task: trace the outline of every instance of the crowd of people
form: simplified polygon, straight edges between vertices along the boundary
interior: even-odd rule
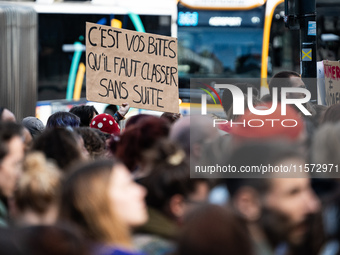
[[[141,114],[126,118],[129,108],[127,103],[123,104],[113,116],[105,113],[99,114],[93,106],[75,106],[68,112],[58,112],[51,115],[45,126],[37,117],[29,116],[19,121],[9,109],[0,107],[0,254],[121,255],[292,255],[298,254],[321,255],[340,254],[340,185],[338,176],[340,161],[340,105],[322,106],[307,102],[303,105],[311,114],[306,116],[297,108],[288,106],[283,116],[280,107],[266,115],[255,115],[248,110],[250,101],[243,102],[246,110],[243,115],[233,114],[233,98],[230,90],[224,90],[222,100],[225,113],[216,123],[216,115],[199,115],[183,116],[179,114],[165,113],[160,116]],[[285,71],[274,75],[269,84],[271,94],[261,97],[252,84],[236,84],[246,95],[249,87],[253,88],[253,106],[257,109],[270,109],[273,93],[287,87],[305,88],[305,84],[297,73]],[[254,172],[238,175],[222,172],[196,175],[197,166],[204,170],[215,165],[233,167],[239,171],[242,167],[262,166],[288,168],[295,171],[269,171],[265,175]],[[286,98],[297,99],[305,97],[300,93],[289,93]],[[284,123],[287,119],[295,125],[275,125]],[[119,125],[124,118],[125,124],[124,130]],[[250,121],[254,125],[241,125]]]

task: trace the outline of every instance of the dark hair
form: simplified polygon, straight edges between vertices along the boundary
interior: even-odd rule
[[[73,108],[71,108],[69,112],[74,114],[80,118],[80,126],[83,127],[87,127],[89,126],[92,119],[93,119],[94,115],[97,115],[98,113],[94,106],[82,105],[78,106],[74,106]]]
[[[153,115],[143,114],[132,115],[129,119],[127,119],[125,126],[125,128],[127,128],[131,126],[136,124],[142,120],[146,117],[152,116]]]
[[[46,126],[46,128],[65,127],[79,127],[80,123],[80,118],[74,114],[69,112],[61,112],[61,111],[53,114],[49,117]]]
[[[253,245],[245,223],[244,221],[233,213],[231,209],[215,205],[204,205],[193,211],[185,217],[183,227],[179,236],[177,255],[185,255],[189,254],[202,255],[226,255],[224,254],[233,255],[253,255]]]
[[[329,106],[325,112],[324,111],[323,117],[321,123],[322,124],[324,124],[328,122],[334,123],[340,121],[340,104],[336,104]]]
[[[179,113],[175,113],[165,112],[159,117],[162,118],[163,118],[169,121],[170,123],[171,124],[172,124],[178,120],[181,116],[181,114]]]
[[[82,155],[78,145],[79,143],[78,139],[78,135],[69,130],[65,128],[48,128],[34,141],[33,145],[32,150],[40,151],[44,153],[47,158],[55,160],[55,162],[61,169],[65,171],[71,164],[82,159]]]
[[[146,166],[150,172],[146,177],[140,179],[139,181],[147,190],[146,201],[147,205],[166,213],[168,204],[172,197],[177,194],[181,195],[186,198],[195,191],[198,182],[202,182],[202,179],[190,179],[190,173],[189,164],[186,158],[186,153],[173,143],[166,139],[163,139],[156,143],[154,147],[145,153],[145,157],[147,162]]]
[[[81,135],[84,141],[84,145],[87,150],[92,158],[96,158],[104,155],[105,150],[106,146],[105,142],[95,130],[100,130],[87,127],[78,127],[80,128],[75,128],[75,131],[80,135]]]
[[[22,241],[20,247],[26,254],[43,255],[47,254],[52,255],[88,255],[88,248],[83,237],[75,229],[65,225],[57,225],[53,226],[34,226],[17,229]]]
[[[247,143],[236,149],[232,154],[226,165],[230,164],[231,166],[235,166],[237,170],[240,170],[241,166],[245,167],[246,166],[252,167],[253,166],[267,165],[269,164],[273,166],[277,163],[285,159],[292,158],[303,158],[303,157],[294,145],[285,142],[279,141],[272,141],[270,142],[265,142]],[[270,183],[269,178],[252,178],[251,174],[249,174],[249,178],[232,178],[226,179],[226,183],[231,196],[232,198],[241,187],[248,186],[252,187],[258,192],[263,195],[268,191],[270,187]],[[259,172],[254,174],[258,176]]]
[[[142,161],[142,153],[146,150],[151,148],[155,143],[159,139],[167,137],[169,133],[169,123],[165,120],[158,117],[152,116],[146,116],[137,123],[125,129],[123,133],[120,138],[120,140],[117,144],[116,151],[115,155],[132,171],[134,171],[136,166]]]
[[[111,134],[105,133],[100,130],[95,128],[90,128],[95,132],[95,134],[96,132],[105,144],[106,140],[111,138],[112,136]]]
[[[278,95],[278,99],[280,102],[281,98],[281,88],[286,87],[291,87],[291,81],[288,79],[291,77],[301,77],[299,73],[292,71],[283,71],[276,73],[271,79],[269,83],[269,89],[271,96],[273,93],[273,88],[277,88]]]
[[[18,136],[22,137],[22,131],[23,127],[20,125],[16,123],[12,122],[0,122],[0,162],[3,160],[8,153],[8,143],[13,137]]]

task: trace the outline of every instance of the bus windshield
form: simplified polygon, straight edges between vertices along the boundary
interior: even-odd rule
[[[263,30],[260,28],[254,29],[246,28],[242,29],[236,28],[213,28],[188,28],[184,31],[178,32],[179,42],[179,69],[182,75],[188,74],[197,75],[222,76],[240,76],[248,75],[251,77],[259,77],[261,66],[262,36]]]
[[[188,11],[179,9],[178,30],[178,55],[179,75],[182,79],[198,77],[206,78],[209,77],[260,77],[263,30],[264,8],[260,7],[249,11]]]

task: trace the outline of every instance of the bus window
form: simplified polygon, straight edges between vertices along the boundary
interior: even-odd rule
[[[336,61],[340,59],[340,20],[339,16],[340,8],[340,4],[332,3],[328,3],[325,1],[317,1],[317,13],[318,35],[318,51],[317,57],[318,61],[325,60],[331,60]]]
[[[183,81],[188,81],[190,77],[212,77],[216,78],[225,77],[260,77],[263,28],[264,7],[263,6],[247,11],[193,11],[182,6],[179,6],[178,21],[178,58],[180,82],[182,86],[188,86],[188,84],[183,84]]]
[[[271,19],[274,9],[278,4],[283,2],[283,0],[251,1],[203,1],[194,1],[180,0],[178,6],[178,56],[179,84],[180,94],[185,95],[190,86],[190,78],[232,78],[236,82],[246,82],[246,78],[259,78],[252,80],[253,85],[259,89],[263,86],[266,90],[267,83],[265,82],[268,75],[272,74],[271,56],[268,56],[269,52],[269,37],[272,19]]]

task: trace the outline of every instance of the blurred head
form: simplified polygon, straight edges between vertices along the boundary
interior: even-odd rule
[[[191,159],[196,160],[200,158],[202,153],[202,147],[204,143],[212,140],[219,136],[218,129],[214,126],[211,118],[205,116],[195,115],[184,117],[175,122],[171,129],[169,137],[170,139],[182,147],[186,153]]]
[[[67,127],[79,127],[80,123],[80,118],[74,114],[69,112],[61,112],[61,111],[53,114],[49,117],[47,121],[46,128]]]
[[[184,152],[174,144],[167,140],[161,140],[151,149],[147,151],[145,157],[147,160],[148,174],[138,181],[147,189],[147,194],[146,199],[147,205],[161,212],[169,218],[173,220],[182,220],[183,215],[194,207],[207,201],[209,189],[208,181],[204,179],[191,179],[189,165]]]
[[[147,150],[151,148],[159,139],[167,137],[169,133],[169,123],[163,119],[153,116],[146,116],[141,119],[135,124],[125,129],[123,133],[120,138],[120,141],[117,143],[115,155],[132,171],[135,171],[143,162],[143,153]]]
[[[273,88],[277,88],[278,96],[278,100],[281,101],[281,89],[285,87],[305,88],[305,85],[301,78],[300,74],[297,73],[292,71],[281,71],[273,76],[269,83],[269,88],[271,96],[273,93]],[[303,98],[306,96],[302,93],[288,93],[286,97],[291,99],[295,98]]]
[[[18,178],[22,171],[22,162],[24,155],[24,146],[22,134],[22,126],[19,125],[13,122],[0,122],[0,195],[7,197],[12,197],[14,193],[16,186]]]
[[[325,111],[329,108],[328,107],[323,105],[314,105],[315,113],[315,115],[313,117],[313,122],[316,127],[318,127],[321,123],[322,122]]]
[[[31,134],[27,128],[23,126],[22,129],[24,144],[25,152],[29,151],[31,148],[33,142],[33,138]]]
[[[142,120],[146,117],[149,117],[153,115],[143,114],[137,114],[135,115],[134,115],[128,118],[125,125],[125,128],[127,128],[138,123],[138,122]]]
[[[246,226],[242,220],[234,214],[230,209],[215,205],[204,205],[186,215],[178,243],[178,255],[185,255],[189,254],[202,255],[226,255],[224,254],[233,255],[249,255],[253,254],[252,247],[253,246]]]
[[[163,118],[169,121],[170,123],[171,124],[172,124],[182,117],[183,116],[179,113],[175,113],[165,112],[159,117],[162,118]]]
[[[45,127],[41,120],[35,117],[32,117],[31,116],[24,118],[22,121],[22,125],[28,129],[31,134],[33,138],[34,139],[40,135],[43,131]]]
[[[55,226],[34,226],[16,229],[17,233],[16,238],[21,241],[18,246],[25,252],[25,254],[43,255],[47,254],[52,255],[89,255],[88,248],[86,243],[82,236],[74,229],[69,226],[53,225]]]
[[[82,105],[78,106],[75,106],[71,108],[69,112],[74,114],[80,118],[80,126],[83,127],[89,127],[91,121],[98,113],[94,106]]]
[[[249,224],[256,224],[265,233],[267,238],[274,247],[279,243],[285,241],[292,245],[299,245],[304,241],[310,227],[309,222],[312,216],[319,212],[320,206],[319,201],[311,187],[309,176],[304,173],[269,173],[262,178],[246,179],[231,179],[227,180],[227,185],[232,198],[232,204],[243,217],[247,220]],[[262,143],[258,143],[254,144],[246,144],[236,150],[231,157],[230,164],[240,169],[240,166],[287,166],[288,168],[295,167],[304,166],[305,160],[293,146],[282,142]]]
[[[226,159],[230,158],[233,148],[231,141],[230,136],[221,136],[217,137],[211,141],[204,143],[202,147],[202,153],[201,157],[197,160],[191,163],[190,165],[193,176],[198,177],[200,176],[210,178],[210,173],[200,173],[195,170],[197,166],[207,169],[211,166],[222,165],[226,163]],[[225,177],[225,173],[221,172],[222,173],[215,172],[213,177],[219,179]]]
[[[335,123],[329,122],[320,127],[316,132],[313,137],[312,141],[311,157],[312,163],[323,164],[329,164],[340,165],[340,122]],[[325,176],[332,177],[330,176],[336,177],[337,173],[327,172],[323,174]]]
[[[61,207],[61,219],[72,223],[82,230],[85,235],[93,241],[101,243],[113,244],[119,246],[131,246],[129,228],[143,224],[147,219],[146,209],[144,203],[145,189],[133,181],[131,175],[124,165],[117,161],[109,160],[101,160],[78,167],[66,180],[62,188]]]
[[[49,128],[44,131],[33,143],[32,150],[39,151],[43,152],[47,158],[55,161],[59,168],[65,171],[75,162],[85,160],[88,155],[83,143],[83,139],[79,135],[72,131],[68,129],[62,128]]]
[[[0,108],[0,121],[16,122],[16,118],[14,114],[9,110],[5,108],[1,107]]]
[[[336,104],[329,106],[325,111],[321,120],[321,124],[324,124],[329,122],[334,123],[340,121],[340,104]]]
[[[25,159],[23,167],[24,171],[19,180],[17,189],[15,193],[15,201],[19,212],[19,216],[17,220],[19,225],[25,225],[54,224],[57,218],[58,210],[57,208],[58,204],[58,193],[62,175],[58,168],[52,163],[47,161],[45,157],[42,153],[35,152],[28,155]]]
[[[191,143],[190,134],[190,127],[191,127],[190,123],[191,117],[187,116],[180,119],[171,126],[169,137],[172,141],[178,144],[184,150],[187,155],[190,155],[190,141]]]
[[[312,217],[314,217],[320,208],[319,201],[311,187],[309,178],[274,178],[270,180],[269,189],[264,198],[262,213],[260,220],[262,226],[265,232],[273,244],[277,244],[280,242],[285,241],[294,246],[301,245],[306,239],[307,235],[311,230]]]
[[[80,127],[75,129],[76,132],[80,135],[81,135],[84,141],[84,145],[89,154],[92,159],[93,159],[105,156],[106,148],[105,140],[103,140],[99,134],[100,131],[96,129],[93,129],[89,127]]]

